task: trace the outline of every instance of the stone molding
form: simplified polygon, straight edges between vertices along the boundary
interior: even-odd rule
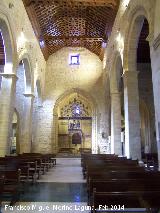
[[[5,78],[12,78],[16,80],[18,80],[18,78],[16,74],[14,73],[0,73],[0,77],[1,76]]]
[[[27,98],[35,98],[34,94],[30,93],[24,93],[23,95]]]
[[[139,71],[135,70],[137,71],[127,71],[129,70],[125,71],[122,75],[123,79],[124,77],[133,76],[133,75],[136,76],[137,75],[138,77]]]
[[[121,94],[121,92],[115,91],[116,92],[111,92],[111,96],[114,95],[120,96]]]

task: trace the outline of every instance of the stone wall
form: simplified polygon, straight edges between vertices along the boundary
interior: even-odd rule
[[[36,81],[37,78],[40,78],[42,82],[42,87],[44,87],[45,73],[45,68],[46,64],[37,39],[35,36],[32,26],[30,22],[26,11],[23,4],[22,0],[6,0],[4,1],[0,1],[0,6],[2,6],[6,11],[11,20],[10,26],[11,24],[13,29],[12,35],[13,34],[14,39],[17,46],[17,53],[18,57],[17,61],[14,61],[15,64],[19,65],[19,61],[24,58],[28,57],[30,61],[32,74],[32,78]],[[20,47],[19,44],[19,39],[23,31],[25,38],[25,43],[24,45]]]
[[[97,121],[98,132],[97,136],[99,144],[100,143],[107,139],[102,139],[102,132],[106,132],[108,134],[107,118],[106,109],[107,101],[105,96],[105,92],[103,88],[102,81],[102,63],[98,57],[94,54],[84,48],[72,48],[66,47],[58,51],[49,58],[47,62],[45,89],[45,93],[43,103],[43,107],[35,109],[35,117],[37,118],[34,123],[34,128],[38,130],[36,132],[39,134],[34,133],[34,150],[43,152],[47,152],[55,149],[53,146],[55,138],[55,130],[53,126],[53,112],[54,106],[58,98],[62,96],[66,91],[70,91],[76,89],[84,92],[91,96],[95,103],[92,103],[96,109],[96,113],[95,114]],[[69,53],[80,53],[80,65],[69,65]]]
[[[128,106],[134,105],[135,103],[134,98],[140,95],[135,93],[136,89],[136,76],[130,76],[133,71],[137,72],[137,64],[136,60],[137,48],[137,42],[140,29],[141,31],[140,20],[143,16],[148,20],[149,26],[149,35],[147,39],[149,40],[151,48],[152,50],[152,44],[154,37],[154,30],[155,2],[157,1],[141,0],[142,1],[136,0],[121,0],[118,12],[112,30],[111,36],[110,36],[105,56],[104,67],[105,67],[106,75],[104,75],[106,81],[108,75],[110,79],[114,72],[114,62],[118,53],[121,57],[123,70],[123,79],[135,78],[135,85],[132,85],[133,82],[130,81],[126,87],[130,89],[130,94],[125,93],[125,105],[129,99],[130,102]],[[130,128],[125,128],[126,138],[125,144],[129,144],[129,140],[132,144],[135,135],[135,143],[139,144],[139,134],[137,126],[139,126],[139,124],[136,125],[136,120],[140,119],[139,118],[138,111],[138,101],[135,112],[132,107],[130,115],[134,114],[138,117],[134,120],[135,116],[129,120],[126,119],[125,126],[130,125]],[[129,147],[130,151],[134,151],[136,155],[136,149]],[[128,108],[125,108],[125,118],[127,118],[127,112]],[[150,91],[148,91],[148,98],[152,99],[154,98],[150,96]],[[150,85],[152,81],[146,81],[145,83]],[[154,113],[152,108],[151,112],[153,118]],[[126,76],[128,70],[130,74]],[[127,133],[133,130],[133,132]],[[141,98],[143,98],[142,95],[141,93]],[[152,106],[154,106],[153,103],[152,101]],[[140,156],[135,156],[140,158]],[[133,123],[135,122],[135,126]],[[154,131],[153,129],[152,135]],[[138,145],[135,146],[138,147]]]
[[[14,49],[13,60],[13,68],[12,73],[18,74],[19,80],[12,82],[9,78],[9,80],[3,79],[3,82],[2,82],[4,93],[0,102],[0,106],[5,101],[2,99],[7,99],[8,101],[5,108],[0,112],[3,114],[3,118],[1,118],[1,123],[3,123],[2,132],[0,135],[4,144],[9,144],[10,140],[9,136],[11,131],[12,116],[15,106],[19,114],[20,120],[20,127],[19,134],[20,140],[22,143],[22,138],[30,142],[29,135],[32,135],[30,128],[27,127],[27,123],[31,122],[30,109],[32,112],[32,104],[30,104],[30,97],[24,97],[23,94],[25,92],[24,85],[24,76],[25,75],[21,76],[19,68],[19,62],[23,59],[27,59],[29,66],[29,72],[31,72],[31,80],[32,92],[33,94],[36,81],[38,78],[41,82],[42,90],[42,95],[44,87],[45,79],[45,74],[46,64],[37,39],[34,32],[23,4],[22,0],[7,0],[3,1],[0,1],[0,17],[5,20],[9,28],[10,35],[12,44],[12,48]],[[28,152],[27,146],[29,145],[26,144],[24,149],[21,147],[24,151]],[[13,85],[4,90],[5,86],[10,84]],[[16,102],[15,99],[15,93],[14,86],[17,90],[16,97]],[[21,38],[23,34],[23,39]],[[15,86],[16,81],[17,85]]]

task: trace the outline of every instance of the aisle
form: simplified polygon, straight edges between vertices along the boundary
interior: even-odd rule
[[[80,158],[57,158],[57,162],[56,169],[54,168],[47,173],[47,175],[43,176],[40,182],[55,182],[72,183],[85,183],[86,181],[84,180],[82,175],[81,160]]]
[[[2,210],[2,213],[11,213],[24,212],[24,210],[31,213],[38,212],[51,213],[55,212],[60,213],[78,213],[82,212],[86,213],[90,212],[87,205],[87,199],[86,184],[84,179],[83,179],[81,166],[80,163],[80,158],[57,158],[57,165],[48,172],[34,185],[30,186],[25,194],[21,196],[20,202],[15,204],[20,210],[15,207],[13,209],[6,205]]]

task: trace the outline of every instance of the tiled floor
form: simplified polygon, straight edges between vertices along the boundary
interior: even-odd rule
[[[82,170],[80,164],[80,158],[57,158],[57,165],[45,175],[41,177],[43,178],[39,182],[34,185],[30,185],[25,193],[26,194],[21,195],[20,203],[16,203],[16,206],[10,207],[8,203],[4,204],[1,213],[11,213],[27,212],[32,213],[36,212],[51,213],[55,212],[60,213],[78,213],[82,212],[86,213],[90,212],[89,208],[91,208],[87,206],[87,199],[86,184],[82,176]]]

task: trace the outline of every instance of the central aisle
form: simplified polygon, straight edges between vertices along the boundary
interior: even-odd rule
[[[29,186],[27,190],[24,195],[21,195],[20,202],[15,205],[28,208],[27,212],[31,213],[38,212],[51,213],[55,212],[60,213],[78,213],[82,212],[86,213],[90,212],[88,209],[87,202],[86,181],[84,180],[82,175],[81,160],[80,158],[57,158],[57,165],[44,175],[42,177],[36,184]],[[21,212],[25,211],[17,211],[16,207],[13,208],[15,209],[3,208],[2,213],[7,213],[11,212],[14,213]]]
[[[41,180],[38,182],[55,182],[72,183],[85,183],[86,181],[84,180],[82,175],[81,160],[80,158],[57,158],[57,163],[56,168],[52,168],[47,174],[48,175],[43,176]]]

